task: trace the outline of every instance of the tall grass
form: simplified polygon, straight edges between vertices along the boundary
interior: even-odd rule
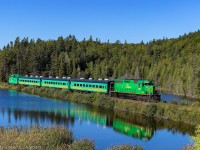
[[[52,150],[61,149],[65,149],[69,147],[73,142],[74,141],[72,133],[67,129],[65,129],[59,126],[57,127],[42,128],[38,127],[31,127],[30,129],[22,127],[23,128],[17,128],[5,129],[1,128],[0,133],[0,149],[47,149]]]

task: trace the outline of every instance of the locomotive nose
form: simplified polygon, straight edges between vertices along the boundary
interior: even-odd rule
[[[149,94],[153,94],[153,90],[154,92],[153,87],[154,86],[148,86],[148,92]]]

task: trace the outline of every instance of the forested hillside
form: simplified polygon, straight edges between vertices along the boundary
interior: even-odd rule
[[[200,97],[200,31],[197,32],[182,36],[176,39],[170,39],[154,40],[147,43],[134,44],[122,43],[119,41],[112,43],[107,42],[103,43],[98,39],[94,40],[91,37],[87,40],[78,41],[74,36],[69,36],[65,38],[61,37],[55,40],[44,41],[38,38],[37,40],[25,38],[21,40],[18,38],[13,42],[10,43],[0,51],[0,81],[7,81],[8,76],[12,73],[17,73],[23,75],[32,75],[55,76],[63,77],[64,76],[70,76],[74,78],[79,77],[83,77],[87,78],[91,77],[95,79],[100,78],[144,78],[153,80],[158,86],[177,94],[195,97]]]

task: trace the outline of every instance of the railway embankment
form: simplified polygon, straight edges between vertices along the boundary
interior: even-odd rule
[[[167,103],[161,102],[155,103],[149,102],[137,101],[125,99],[121,99],[102,94],[96,93],[85,93],[73,92],[63,89],[59,89],[39,87],[26,86],[18,85],[17,86],[6,84],[8,83],[1,83],[0,88],[14,90],[44,97],[66,100],[78,103],[87,104],[94,106],[98,106],[99,107],[108,109],[112,111],[124,112],[128,114],[136,114],[143,115],[148,117],[160,119],[171,120],[179,122],[187,123],[192,125],[196,125],[200,124],[200,102],[196,101],[189,102],[191,101],[173,102]]]

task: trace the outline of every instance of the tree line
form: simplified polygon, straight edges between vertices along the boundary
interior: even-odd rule
[[[112,79],[119,78],[127,78],[129,79],[134,78],[138,79],[140,78],[153,80],[157,86],[174,93],[194,97],[200,97],[200,31],[186,34],[178,38],[153,40],[146,43],[142,42],[137,44],[121,43],[119,40],[114,43],[106,42],[102,42],[98,39],[93,40],[92,36],[88,39],[84,39],[79,42],[73,34],[65,38],[59,36],[57,40],[49,40],[45,41],[38,38],[37,40],[25,38],[21,40],[18,36],[13,43],[12,41],[0,50],[0,81],[6,82],[10,74],[15,73],[23,75],[37,75],[58,77],[69,76],[73,78],[78,78],[82,77],[87,78],[92,77],[93,79],[104,78],[108,78]]]

